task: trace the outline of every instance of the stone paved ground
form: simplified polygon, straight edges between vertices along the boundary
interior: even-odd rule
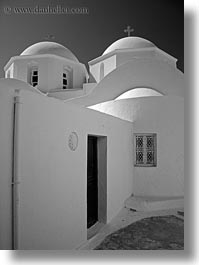
[[[169,215],[167,216],[158,216],[145,218],[141,220],[131,224],[126,227],[119,230],[107,236],[101,244],[94,249],[97,250],[184,250],[184,220],[173,215]]]

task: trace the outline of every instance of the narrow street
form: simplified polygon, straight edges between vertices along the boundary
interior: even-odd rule
[[[100,245],[95,248],[97,250],[184,250],[184,219],[171,215],[167,216],[160,216],[145,218],[115,232],[106,237]]]

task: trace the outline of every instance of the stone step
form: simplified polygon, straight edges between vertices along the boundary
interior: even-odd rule
[[[171,209],[184,208],[184,197],[166,197],[168,198],[162,197],[142,197],[132,196],[125,201],[125,207],[132,210],[139,211],[151,211],[162,210]]]

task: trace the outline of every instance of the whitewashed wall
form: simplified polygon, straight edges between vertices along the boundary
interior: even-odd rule
[[[86,216],[87,164],[87,134],[107,136],[107,188],[108,192],[107,199],[107,218],[109,222],[118,212],[123,206],[124,200],[132,194],[132,125],[128,122],[122,121],[97,112],[92,110],[70,107],[63,103],[55,99],[43,97],[39,95],[28,92],[22,91],[20,95],[22,102],[20,113],[20,169],[21,173],[20,196],[20,249],[72,249],[83,243],[87,239]],[[79,146],[74,152],[69,149],[68,144],[68,136],[73,130],[79,135]]]
[[[7,90],[7,87],[0,87],[0,249],[11,249],[11,213],[12,215],[11,208],[11,193],[12,171],[12,136],[13,106],[13,102],[14,102],[13,98],[14,90],[12,89]]]
[[[12,196],[11,192],[12,186],[12,164],[13,134],[13,119],[14,103],[15,89],[25,89],[34,92],[34,89],[30,86],[23,82],[15,79],[7,79],[1,78],[0,81],[0,249],[11,249],[12,241],[12,232],[11,228],[12,218],[12,213],[11,209],[12,205]]]
[[[161,96],[159,97],[147,97],[121,100],[102,103],[92,107],[92,108],[119,118],[133,122],[133,133],[157,133],[157,167],[134,167],[133,174],[133,195],[142,196],[173,197],[184,196],[184,103],[183,98],[177,97],[171,97]]]
[[[113,100],[122,94],[132,89],[141,87],[142,88],[151,88],[164,95],[169,96],[179,96],[184,97],[184,80],[183,73],[176,68],[172,65],[168,63],[158,59],[155,57],[153,58],[136,58],[119,66],[114,70],[104,77],[97,85],[90,94],[71,100],[74,104],[77,104],[83,106],[90,106],[108,101]]]
[[[91,74],[94,78],[97,83],[101,82],[100,81],[100,72],[101,64],[104,64],[104,76],[108,75],[108,74],[116,68],[116,57],[114,54],[113,56],[106,58],[103,59],[103,60],[95,62],[89,62],[89,70]]]

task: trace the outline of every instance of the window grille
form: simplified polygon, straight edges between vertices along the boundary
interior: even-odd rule
[[[140,167],[153,167],[157,166],[157,135],[155,134],[136,134],[134,135],[135,141],[135,161],[134,165]]]

